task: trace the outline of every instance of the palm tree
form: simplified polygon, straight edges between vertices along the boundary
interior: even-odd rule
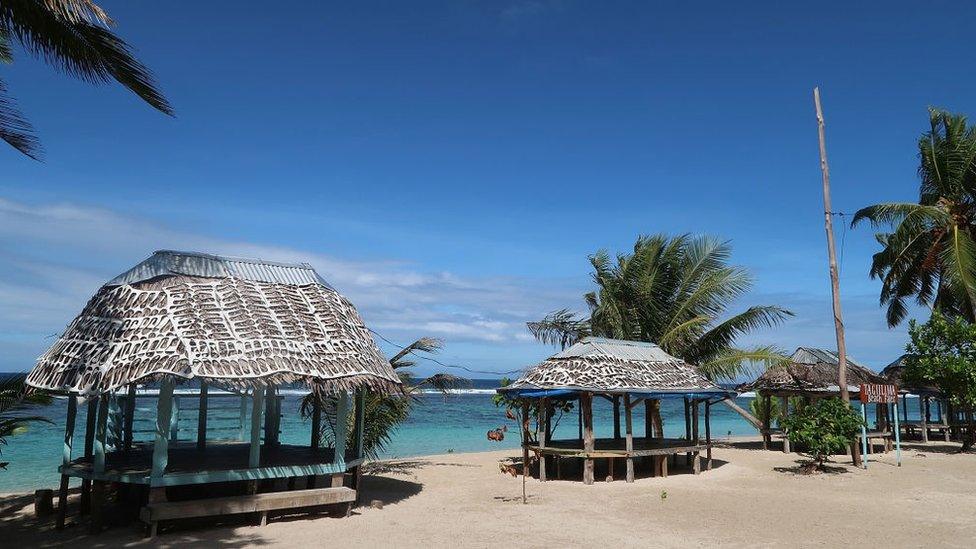
[[[154,108],[171,116],[173,110],[161,93],[157,90],[149,70],[134,58],[128,45],[108,29],[115,24],[107,13],[91,0],[0,0],[0,63],[13,63],[13,42],[18,43],[26,52],[71,76],[96,84],[107,83],[114,80],[134,93]],[[35,160],[40,158],[41,148],[32,126],[20,112],[8,94],[6,84],[0,80],[0,138],[19,151]]]
[[[704,375],[713,380],[732,380],[746,370],[750,364],[771,364],[783,360],[782,353],[769,346],[741,348],[734,345],[738,337],[759,328],[776,326],[793,313],[777,306],[754,306],[726,318],[726,313],[733,302],[747,293],[753,284],[752,276],[742,267],[729,265],[731,248],[728,242],[705,236],[686,235],[672,237],[662,235],[638,237],[631,254],[618,254],[614,259],[604,250],[590,256],[596,290],[583,295],[590,315],[583,318],[566,309],[553,312],[541,321],[528,324],[530,332],[541,342],[565,347],[589,335],[613,338],[654,342],[669,353],[697,366]]]
[[[363,448],[366,455],[374,459],[386,448],[396,427],[407,419],[413,406],[418,403],[423,389],[434,389],[445,394],[469,383],[466,379],[449,374],[440,373],[421,379],[415,379],[409,369],[417,365],[413,358],[420,353],[434,353],[443,347],[443,342],[437,339],[424,337],[403,348],[390,360],[390,364],[398,374],[403,384],[405,394],[385,396],[369,392],[365,396],[364,413],[365,420],[363,436]],[[337,400],[330,397],[318,397],[328,427],[324,427],[320,436],[325,444],[330,445],[334,443],[337,405]],[[316,393],[310,393],[301,402],[301,415],[307,419],[311,417],[316,397]],[[348,429],[351,445],[352,429]]]
[[[31,422],[46,422],[50,424],[50,420],[42,416],[30,414],[36,407],[49,404],[51,400],[50,396],[44,393],[29,390],[25,384],[26,374],[7,375],[0,380],[0,447],[7,444],[7,438],[25,432]],[[0,469],[6,468],[7,463],[0,461]]]
[[[874,255],[869,276],[882,280],[880,299],[882,305],[887,305],[887,322],[892,327],[900,323],[908,314],[906,300],[913,297],[918,304],[939,310],[946,314],[961,316],[971,322],[976,321],[976,208],[976,127],[968,126],[966,117],[930,108],[930,129],[921,136],[918,143],[920,162],[918,173],[921,183],[918,203],[882,203],[861,209],[853,216],[852,227],[866,220],[874,227],[892,227],[891,232],[876,235],[883,249]]]

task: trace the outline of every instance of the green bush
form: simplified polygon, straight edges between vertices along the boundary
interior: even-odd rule
[[[783,420],[790,440],[806,449],[818,468],[822,468],[824,462],[831,454],[844,450],[858,434],[863,424],[860,414],[849,405],[836,398],[822,400],[806,406]]]

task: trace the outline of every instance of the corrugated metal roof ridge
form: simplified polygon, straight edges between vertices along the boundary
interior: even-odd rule
[[[640,347],[659,347],[657,344],[650,342],[628,340],[624,340],[591,336],[589,336],[580,341],[583,343],[591,342],[633,346]]]
[[[798,347],[793,355],[797,354],[801,351],[811,354],[820,361],[829,364],[839,364],[839,357],[836,352],[818,348],[808,347]],[[859,367],[870,369],[865,366],[848,354],[847,357],[847,361],[852,364]]]
[[[564,350],[552,356],[551,358],[569,358],[599,355],[627,360],[631,360],[660,363],[680,363],[684,361],[670,355],[654,343],[604,338],[587,337]]]
[[[295,263],[266,260],[255,258],[250,258],[234,256],[211,254],[200,252],[173,250],[164,249],[154,251],[153,255],[176,255],[200,257],[220,261],[228,261],[255,264],[283,267],[298,268],[314,270],[310,264],[306,262]]]
[[[106,285],[130,284],[163,275],[181,275],[211,277],[233,277],[260,282],[291,284],[297,285],[318,284],[334,290],[308,263],[289,263],[202,253],[171,250],[158,250],[149,257],[127,271],[109,281]]]

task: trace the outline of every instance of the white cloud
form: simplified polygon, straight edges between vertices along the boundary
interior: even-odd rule
[[[320,274],[354,303],[370,326],[396,340],[406,341],[424,335],[443,338],[447,342],[478,342],[496,345],[528,342],[524,323],[554,309],[578,302],[581,288],[573,288],[548,280],[534,280],[499,277],[464,277],[401,261],[352,261],[321,253],[284,246],[242,242],[179,230],[163,222],[131,217],[113,210],[69,204],[26,204],[0,198],[0,243],[0,274],[0,341],[10,350],[14,339],[19,340],[15,357],[0,358],[0,369],[24,369],[51,341],[45,337],[61,330],[102,283],[159,249],[176,249],[313,264]]]

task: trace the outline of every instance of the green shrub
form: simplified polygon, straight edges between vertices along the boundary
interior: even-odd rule
[[[833,453],[842,451],[853,441],[860,431],[863,421],[859,413],[838,398],[820,400],[806,406],[783,420],[790,440],[806,449],[818,468],[822,468],[825,460]]]

